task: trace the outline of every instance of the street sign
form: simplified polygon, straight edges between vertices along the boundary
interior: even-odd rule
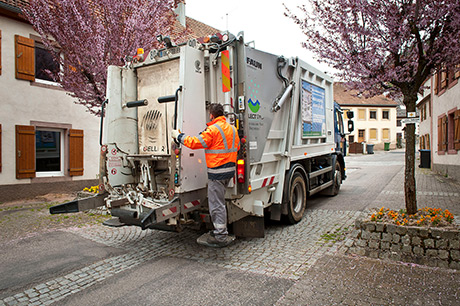
[[[419,120],[419,118],[404,118],[406,119],[402,119],[401,122],[401,123],[406,124],[413,124],[421,122]]]

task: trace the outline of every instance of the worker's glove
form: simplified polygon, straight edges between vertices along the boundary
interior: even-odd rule
[[[173,139],[177,139],[180,134],[181,133],[177,130],[172,130],[171,132],[171,136]]]

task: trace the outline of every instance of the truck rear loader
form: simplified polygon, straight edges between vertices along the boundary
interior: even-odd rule
[[[275,220],[285,219],[290,225],[299,222],[305,214],[308,196],[321,192],[332,196],[337,194],[346,175],[344,158],[346,146],[342,110],[333,100],[333,78],[297,58],[286,58],[261,51],[244,42],[243,34],[217,34],[211,37],[191,40],[177,47],[168,42],[168,47],[127,59],[124,67],[109,66],[108,70],[107,101],[102,105],[101,128],[101,149],[100,192],[97,196],[52,207],[51,213],[77,211],[104,204],[115,219],[107,221],[108,225],[134,225],[147,228],[179,231],[187,226],[212,228],[207,207],[207,168],[203,150],[192,150],[175,142],[170,136],[171,130],[177,129],[193,137],[205,129],[209,113],[207,108],[211,102],[223,104],[227,121],[236,127],[240,140],[236,174],[227,187],[225,196],[228,212],[228,222],[237,237],[264,237],[264,218]]]

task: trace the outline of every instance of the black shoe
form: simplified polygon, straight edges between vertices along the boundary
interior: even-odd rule
[[[213,233],[209,232],[202,235],[197,239],[197,243],[201,245],[204,245],[210,247],[215,247],[219,248],[228,246],[229,245],[235,240],[234,236],[225,235],[224,239],[222,240],[217,240]]]

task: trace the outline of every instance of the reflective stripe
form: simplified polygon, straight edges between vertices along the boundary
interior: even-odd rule
[[[203,148],[207,148],[207,145],[205,141],[204,140],[201,135],[198,135],[197,137],[201,144],[202,144]]]
[[[216,174],[223,173],[232,172],[236,171],[236,167],[229,167],[225,168],[217,168],[219,169],[208,168],[208,173]]]
[[[226,137],[223,130],[222,129],[219,125],[215,124],[214,125],[218,130],[220,133],[223,140],[224,145],[226,150],[228,150],[228,146]]]
[[[220,154],[237,152],[238,151],[238,147],[236,145],[236,130],[234,126],[230,125],[232,127],[233,133],[232,147],[230,150],[228,147],[227,140],[223,130],[222,129],[219,125],[215,124],[213,124],[218,130],[222,137],[225,148],[225,149],[205,150],[205,153],[210,154]]]
[[[205,150],[205,153],[209,154],[213,154],[228,153],[236,152],[239,150],[236,148],[232,148],[234,149],[227,149],[229,150],[224,149],[216,150]]]
[[[226,229],[226,224],[221,224],[213,223],[215,229]]]

